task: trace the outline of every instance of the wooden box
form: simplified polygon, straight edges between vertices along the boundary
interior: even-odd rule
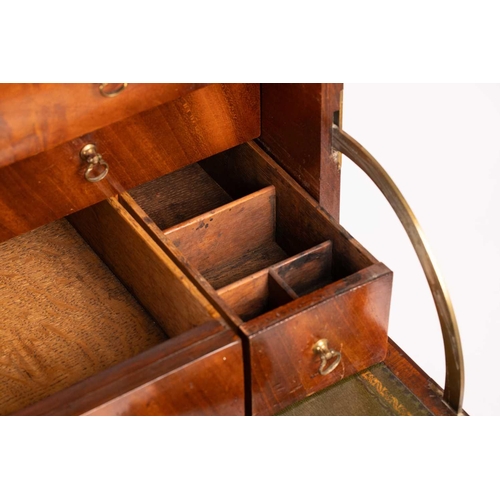
[[[159,102],[137,103],[131,94],[121,107],[117,104],[130,88],[124,89],[107,113],[99,107],[97,88],[19,88],[0,87],[0,111],[18,128],[1,148],[5,165],[0,170],[2,280],[0,290],[2,313],[0,364],[0,414],[51,414],[270,415],[385,360],[388,349],[387,331],[393,275],[338,224],[339,161],[326,150],[331,119],[340,109],[341,85],[235,85],[158,86]],[[5,103],[29,93],[31,118],[37,103],[50,98],[70,107],[73,97],[84,90],[92,93],[88,113],[68,114],[74,122],[65,129],[53,134],[47,122],[36,146],[26,141],[27,125]],[[110,168],[99,182],[88,182],[83,175],[88,167],[79,152],[91,142]],[[57,113],[50,122],[60,126]]]

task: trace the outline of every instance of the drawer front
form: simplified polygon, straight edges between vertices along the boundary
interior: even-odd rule
[[[53,149],[0,169],[0,242],[87,207],[123,191],[258,136],[260,131],[259,100],[259,86],[251,84],[232,84],[228,85],[211,85],[180,98],[68,142]],[[98,152],[109,165],[109,174],[98,182],[89,182],[83,177],[88,166],[80,157],[80,151],[87,144],[95,144]]]
[[[92,131],[182,96],[206,85],[207,84],[0,84],[0,167],[13,163],[34,155]]]
[[[241,341],[221,323],[214,321],[205,324],[86,380],[21,411],[17,415],[223,415],[244,415],[244,389]]]
[[[241,327],[244,333],[248,335],[251,371],[252,413],[256,415],[271,415],[285,407],[385,359],[387,348],[387,331],[392,279],[392,273],[381,263],[368,268],[275,310]],[[325,339],[332,356],[322,363],[322,356],[314,349],[315,343]]]

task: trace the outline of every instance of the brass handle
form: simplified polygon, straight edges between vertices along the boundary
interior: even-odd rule
[[[446,377],[444,393],[444,400],[459,414],[461,413],[464,389],[464,365],[461,341],[458,327],[452,303],[444,282],[434,263],[424,234],[414,214],[402,194],[388,174],[369,152],[364,149],[360,144],[334,124],[332,132],[332,143],[333,149],[344,154],[360,167],[377,186],[391,205],[404,227],[417,254],[427,279],[433,297],[440,321],[445,351],[446,365]]]
[[[110,98],[114,97],[118,95],[125,90],[128,85],[128,83],[123,83],[115,90],[109,92],[105,90],[106,86],[110,84],[107,83],[101,83],[99,87],[99,90],[102,96]]]
[[[321,365],[320,363],[319,373],[324,376],[330,374],[339,364],[341,360],[341,353],[329,348],[327,339],[321,339],[314,344],[312,349],[314,353],[319,354],[321,359]],[[327,367],[328,363],[330,365]]]
[[[95,183],[100,181],[105,178],[109,171],[109,166],[106,161],[103,160],[102,156],[98,153],[94,144],[88,144],[82,148],[80,152],[80,157],[89,164],[85,172],[85,179],[90,182]],[[95,173],[98,167],[100,167],[100,173]]]

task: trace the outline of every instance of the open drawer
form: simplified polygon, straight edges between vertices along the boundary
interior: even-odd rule
[[[236,415],[244,415],[244,385],[241,341],[227,326],[218,313],[166,254],[115,199],[109,199],[69,218],[84,239],[63,219],[8,241],[0,245],[0,301],[3,307],[3,321],[0,329],[0,414],[59,414]]]
[[[164,251],[190,277],[194,284],[231,326],[239,331],[244,347],[247,412],[256,415],[273,414],[286,406],[384,359],[387,351],[387,330],[392,280],[392,272],[376,260],[323,210],[303,189],[254,143],[247,143],[133,189],[119,197],[121,203]]]

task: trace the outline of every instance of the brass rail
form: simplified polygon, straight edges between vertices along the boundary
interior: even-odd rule
[[[457,414],[461,414],[464,389],[464,365],[461,341],[453,306],[444,282],[437,269],[424,234],[413,212],[398,188],[388,174],[372,155],[355,140],[337,126],[333,124],[332,137],[332,143],[333,149],[345,155],[364,171],[380,190],[393,208],[405,229],[415,250],[425,274],[433,297],[440,321],[445,351],[446,367],[446,374],[444,394],[444,399]]]

